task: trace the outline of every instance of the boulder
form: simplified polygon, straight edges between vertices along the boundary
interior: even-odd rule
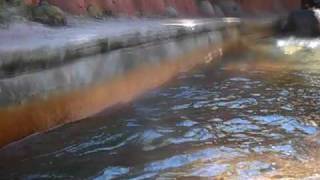
[[[165,16],[167,17],[174,18],[179,16],[179,13],[178,12],[174,7],[170,6],[166,8],[165,11]]]
[[[292,12],[291,12],[286,21],[282,30],[285,34],[292,34],[298,36],[309,37],[318,36],[320,32],[319,23],[319,21],[317,17],[315,12],[312,10],[308,10],[305,9],[301,10],[296,10]]]
[[[218,4],[220,8],[221,8],[225,15],[229,16],[233,16],[238,17],[242,15],[243,13],[243,11],[240,4],[239,4],[233,0],[221,0],[216,2],[218,3]]]
[[[204,0],[200,2],[199,7],[201,13],[206,16],[214,16],[215,14],[215,13],[214,9],[212,5],[209,1],[205,0]]]
[[[39,5],[40,6],[33,7],[32,12],[32,19],[35,21],[45,24],[53,26],[58,26],[65,25],[66,23],[66,18],[64,13],[61,9],[56,6],[50,5],[49,3],[45,2],[44,2]]]

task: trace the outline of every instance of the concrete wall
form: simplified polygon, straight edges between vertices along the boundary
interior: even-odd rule
[[[153,44],[149,44],[136,47],[117,50],[106,54],[101,54],[81,59],[74,63],[67,65],[46,70],[29,73],[12,78],[5,78],[0,80],[1,96],[4,98],[10,94],[15,98],[24,99],[23,102],[9,105],[10,106],[0,108],[0,147],[12,142],[20,139],[37,132],[42,132],[62,124],[79,120],[102,111],[104,109],[114,105],[128,102],[150,89],[154,88],[164,83],[181,71],[185,71],[199,64],[210,61],[222,54],[221,47],[223,41],[224,31],[211,31],[189,36]]]

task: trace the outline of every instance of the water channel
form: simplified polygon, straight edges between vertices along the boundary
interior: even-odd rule
[[[318,137],[320,118],[320,41],[315,39],[303,39],[285,38],[283,39],[267,39],[253,45],[248,45],[248,51],[226,55],[218,63],[207,64],[188,72],[181,73],[171,81],[159,88],[148,92],[133,102],[107,110],[85,120],[63,126],[48,132],[31,137],[19,143],[7,147],[0,151],[0,179],[48,179],[135,179],[186,179],[213,178],[240,179],[273,178],[320,178],[320,141]]]

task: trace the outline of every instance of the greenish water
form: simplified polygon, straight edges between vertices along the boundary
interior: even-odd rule
[[[285,39],[281,40],[269,40],[250,47],[248,52],[227,56],[218,64],[209,64],[187,73],[182,73],[163,87],[149,92],[139,99],[125,106],[104,112],[98,115],[76,123],[67,125],[46,133],[34,136],[18,144],[9,147],[0,151],[0,179],[11,179],[15,178],[28,179],[156,179],[226,177],[240,179],[247,179],[261,177],[316,177],[320,167],[317,163],[319,143],[315,137],[318,132],[320,120],[320,64],[318,40]],[[297,167],[301,172],[295,171]]]

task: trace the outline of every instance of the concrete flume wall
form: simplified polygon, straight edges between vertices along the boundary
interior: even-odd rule
[[[167,81],[182,70],[189,69],[199,64],[204,63],[213,59],[221,54],[222,45],[233,40],[232,36],[237,34],[238,30],[228,24],[219,29],[215,26],[200,24],[200,30],[193,24],[186,23],[182,28],[175,28],[156,36],[149,36],[145,39],[141,38],[127,38],[121,37],[121,41],[105,38],[90,44],[85,43],[71,48],[60,60],[64,61],[73,58],[79,58],[79,53],[70,55],[70,52],[80,52],[80,57],[108,51],[108,54],[89,57],[57,66],[50,66],[49,70],[41,69],[37,72],[24,72],[11,77],[3,76],[0,80],[0,100],[5,103],[0,109],[0,147],[37,132],[42,132],[60,125],[93,115],[113,105],[127,102],[135,98],[147,90],[157,87]],[[115,14],[132,16],[139,15],[163,15],[168,7],[173,7],[180,13],[187,16],[194,16],[203,15],[199,5],[199,1],[193,0],[67,0],[48,0],[52,3],[71,13],[78,14],[85,14],[89,5],[94,5],[104,11],[111,11]],[[247,12],[265,11],[270,13],[280,7],[287,9],[297,8],[296,0],[278,2],[274,1],[254,0],[219,0],[209,2],[214,6],[225,2],[224,8],[232,11],[234,5],[238,5]],[[1,56],[0,59],[7,58],[0,62],[11,64],[16,61],[20,62],[27,57],[22,53],[21,57],[11,56]],[[35,57],[36,52],[28,53],[32,55],[30,60],[43,61],[51,61],[58,57],[49,59]],[[36,4],[38,0],[28,0],[28,4]],[[33,67],[33,61],[26,61],[26,65]],[[164,40],[159,44],[149,44],[158,40]],[[127,47],[137,46],[139,47],[128,48]],[[125,48],[120,50],[116,48]]]
[[[5,98],[6,93],[16,93],[18,99],[25,99],[20,103],[15,103],[8,106],[0,108],[0,147],[34,133],[45,131],[56,126],[75,121],[95,114],[110,106],[127,102],[135,98],[147,90],[154,88],[164,83],[181,71],[185,71],[199,64],[210,61],[217,57],[222,55],[222,48],[223,38],[225,31],[214,31],[210,32],[204,32],[197,35],[192,35],[179,39],[164,41],[160,43],[142,45],[137,47],[121,49],[105,54],[84,58],[74,63],[67,65],[37,72],[30,73],[11,78],[7,78],[0,80],[3,98]]]
[[[130,44],[123,44],[127,46],[115,49],[107,53],[84,57],[59,66],[51,66],[47,69],[41,67],[35,70],[26,72],[11,76],[0,78],[0,100],[3,104],[0,108],[0,147],[21,139],[35,133],[43,132],[63,124],[76,121],[93,115],[115,105],[129,102],[146,91],[160,86],[182,71],[184,72],[198,65],[208,63],[216,60],[230,49],[239,48],[238,39],[244,37],[248,31],[251,38],[254,31],[256,38],[261,32],[264,37],[268,31],[262,31],[269,28],[262,22],[263,30],[258,32],[255,27],[260,25],[250,21],[241,23],[237,21],[224,23],[220,26],[214,21],[205,21],[192,28],[186,25],[185,30],[181,29],[172,36],[168,36],[167,31],[162,31],[163,35],[151,42],[139,43],[134,47],[129,47]],[[126,40],[124,35],[123,42],[129,42],[130,38]],[[244,26],[251,27],[245,30]]]

